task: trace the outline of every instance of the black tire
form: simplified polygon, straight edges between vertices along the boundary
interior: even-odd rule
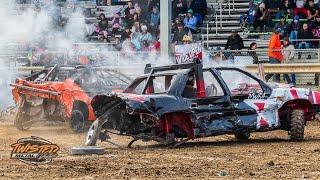
[[[250,137],[250,132],[237,132],[239,133],[235,133],[235,139],[237,140],[244,141],[249,139]]]
[[[14,120],[14,124],[17,129],[21,131],[26,131],[30,129],[32,125],[32,123],[30,121],[31,119],[29,115],[25,112],[24,108],[19,107],[18,111]]]
[[[305,125],[304,112],[303,110],[295,109],[297,110],[293,110],[291,114],[290,125],[290,129],[289,133],[290,135],[290,139],[295,141],[299,141],[304,139],[304,131]]]
[[[99,139],[100,135],[100,134],[102,127],[99,123],[100,123],[99,120],[100,119],[96,119],[91,125],[89,129],[87,134],[86,139],[85,145],[88,146],[95,146],[98,139]]]
[[[88,121],[88,114],[83,108],[75,106],[73,110],[72,111],[71,119],[69,125],[73,132],[77,133],[81,133],[87,130],[89,122]]]

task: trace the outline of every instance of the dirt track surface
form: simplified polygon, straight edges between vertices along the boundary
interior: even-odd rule
[[[189,142],[176,149],[172,149],[153,143],[149,143],[139,142],[135,144],[133,149],[124,148],[120,149],[105,143],[99,145],[106,148],[106,154],[99,156],[95,155],[89,156],[74,156],[70,155],[70,148],[76,146],[81,146],[85,138],[85,134],[74,134],[64,126],[42,126],[34,127],[30,130],[25,132],[18,131],[10,124],[0,124],[0,152],[1,156],[0,165],[0,179],[35,179],[71,178],[82,179],[142,179],[157,178],[162,179],[237,178],[264,178],[268,179],[281,178],[307,178],[318,179],[320,176],[320,124],[315,122],[306,127],[306,139],[302,142],[290,142],[286,132],[280,131],[254,134],[249,142],[236,142],[231,135],[222,136],[211,138],[205,138]],[[57,144],[61,147],[60,155],[49,164],[36,166],[31,166],[10,158],[11,149],[9,145],[15,142],[20,138],[32,136],[30,135],[39,136]],[[123,138],[116,138],[116,141],[124,145],[130,140]]]

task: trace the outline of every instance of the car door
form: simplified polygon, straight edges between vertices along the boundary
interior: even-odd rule
[[[230,96],[228,94],[219,81],[215,76],[211,70],[205,70],[203,73],[203,79],[205,87],[206,96],[201,98],[194,97],[189,99],[191,100],[191,105],[190,109],[193,113],[195,117],[194,119],[194,123],[196,127],[196,134],[202,136],[206,136],[223,134],[228,132],[232,132],[236,118]]]
[[[231,100],[234,105],[235,112],[238,119],[237,126],[242,126],[249,129],[256,129],[259,122],[262,117],[260,117],[265,111],[265,105],[267,101],[268,96],[270,95],[271,91],[265,84],[258,79],[252,75],[239,69],[227,68],[220,68],[218,70],[221,76],[226,84],[230,90],[231,94]]]

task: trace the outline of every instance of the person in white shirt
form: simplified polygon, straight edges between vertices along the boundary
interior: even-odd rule
[[[295,49],[295,47],[294,46],[290,44],[289,38],[285,38],[283,42],[283,45],[282,52],[284,60],[283,63],[294,63]],[[295,85],[296,83],[296,79],[295,74],[291,74],[291,80],[288,74],[284,74],[284,79],[289,83],[287,84],[291,84]]]
[[[307,0],[296,0],[296,7],[294,9],[294,16],[298,15],[299,17],[300,15],[300,19],[302,15],[305,18],[309,17],[308,16],[307,7],[306,9],[307,4]]]

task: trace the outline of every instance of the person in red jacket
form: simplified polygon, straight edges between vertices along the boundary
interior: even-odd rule
[[[269,52],[268,50],[269,62],[272,64],[280,64],[283,59],[283,56],[281,50],[282,47],[280,35],[281,31],[281,29],[277,28],[271,37],[271,38],[269,42]],[[267,82],[271,77],[275,76],[274,81],[276,82],[280,82],[280,75],[278,74],[267,74],[265,78]]]

